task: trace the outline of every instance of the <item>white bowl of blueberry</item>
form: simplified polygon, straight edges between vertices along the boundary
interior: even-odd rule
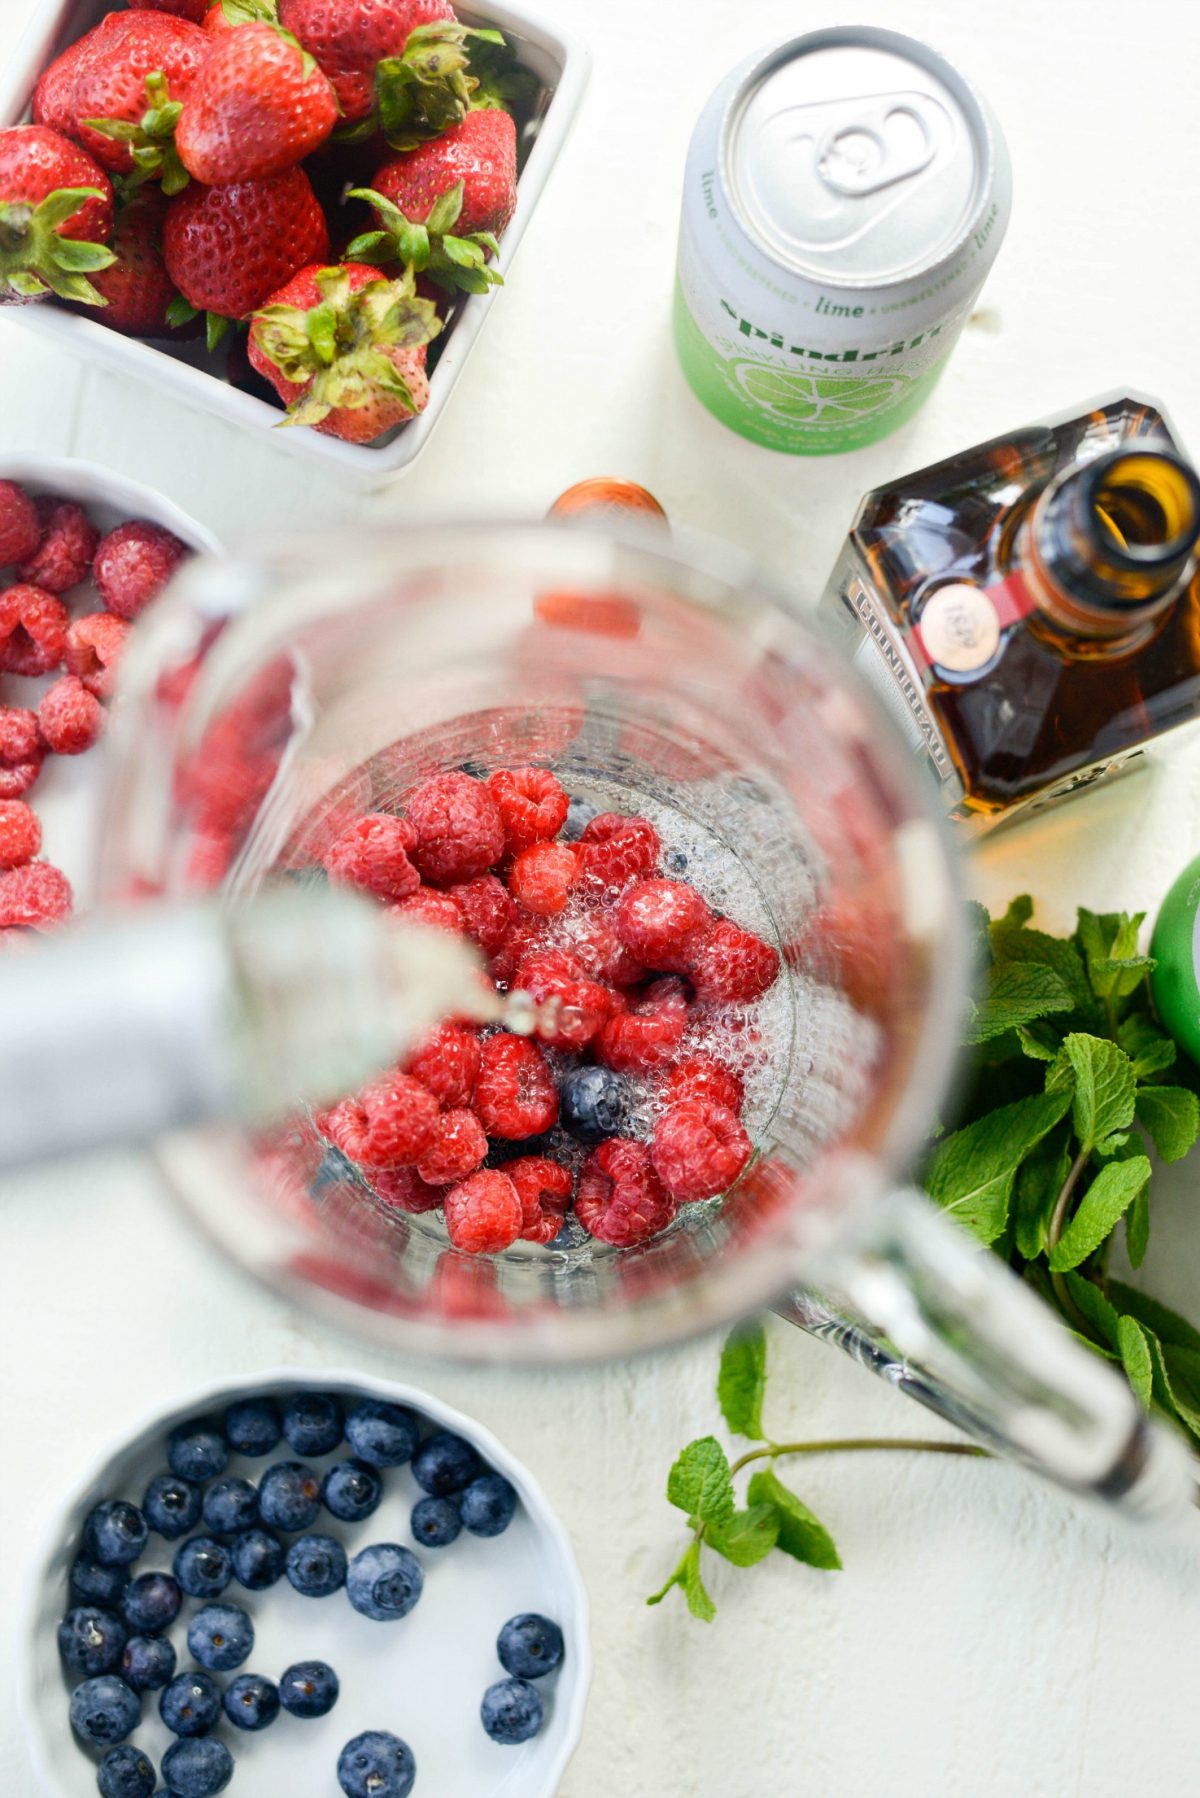
[[[350,1374],[276,1371],[208,1389],[153,1420],[89,1475],[60,1512],[33,1579],[23,1699],[33,1760],[46,1791],[60,1798],[210,1798],[229,1789],[252,1798],[409,1798],[551,1798],[578,1739],[590,1676],[586,1597],[566,1534],[531,1475],[478,1425],[416,1389]]]

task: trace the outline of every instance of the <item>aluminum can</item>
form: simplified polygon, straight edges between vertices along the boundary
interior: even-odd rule
[[[674,310],[674,342],[687,380],[710,411],[738,432],[768,447],[797,454],[819,454],[858,448],[893,431],[919,409],[939,377],[1001,244],[1011,210],[1011,178],[1005,140],[984,100],[953,66],[926,45],[892,30],[836,26],[808,33],[752,58],[729,75],[706,104],[691,140],[685,174]]]

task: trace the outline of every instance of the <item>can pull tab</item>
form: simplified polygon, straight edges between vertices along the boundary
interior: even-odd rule
[[[887,94],[861,100],[848,118],[845,113],[825,130],[816,144],[816,167],[821,180],[830,190],[847,198],[861,198],[921,173],[933,159],[937,148],[937,119],[931,115],[929,97],[916,94]]]

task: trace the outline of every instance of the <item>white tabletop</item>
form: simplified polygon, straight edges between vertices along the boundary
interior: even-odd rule
[[[682,1522],[662,1497],[666,1467],[677,1446],[717,1425],[712,1340],[651,1361],[574,1374],[509,1375],[413,1365],[347,1346],[250,1288],[199,1245],[141,1159],[115,1155],[11,1180],[0,1193],[0,1324],[6,1391],[0,1518],[0,1609],[8,1619],[48,1499],[132,1419],[186,1386],[260,1365],[356,1363],[414,1379],[484,1420],[536,1471],[572,1532],[593,1603],[597,1674],[583,1741],[561,1788],[564,1798],[742,1798],[783,1788],[807,1798],[1063,1798],[1195,1791],[1193,1728],[1200,1566],[1196,1547],[1134,1535],[1037,1488],[1010,1468],[927,1459],[812,1462],[797,1483],[839,1539],[846,1571],[828,1576],[775,1557],[748,1573],[713,1571],[718,1622],[695,1624],[679,1605],[641,1606],[679,1554]],[[802,607],[815,601],[860,494],[881,479],[1120,385],[1162,396],[1187,443],[1200,448],[1200,368],[1196,362],[1195,71],[1200,65],[1200,9],[1185,0],[1010,0],[990,8],[946,0],[856,0],[852,14],[930,38],[976,76],[1006,129],[1014,168],[1015,206],[1007,243],[943,384],[917,420],[880,445],[839,459],[794,461],[735,438],[699,408],[669,347],[668,315],[682,158],[698,107],[732,61],[758,43],[827,20],[782,0],[556,0],[555,13],[592,43],[595,70],[582,115],[447,415],[420,463],[395,487],[371,498],[232,425],[158,401],[150,389],[62,360],[8,316],[0,320],[0,448],[87,456],[161,488],[224,536],[290,520],[410,519],[452,508],[541,510],[568,482],[599,472],[644,481],[677,519],[753,546],[789,580]],[[976,866],[979,889],[998,903],[1027,887],[1057,925],[1076,905],[1151,908],[1200,841],[1200,782],[1192,753],[999,841]],[[929,1419],[826,1348],[775,1323],[769,1420],[776,1435],[928,1431]],[[1195,1176],[1176,1173],[1160,1204],[1145,1284],[1200,1311],[1182,1248]],[[6,1679],[0,1692],[0,1791],[25,1798],[34,1787]],[[40,0],[0,0],[1,55]]]

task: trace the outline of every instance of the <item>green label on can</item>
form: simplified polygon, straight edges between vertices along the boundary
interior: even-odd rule
[[[880,350],[826,355],[794,346],[742,319],[728,303],[729,328],[709,336],[698,325],[679,280],[674,299],[674,341],[686,379],[705,406],[725,424],[761,445],[794,454],[823,454],[852,450],[876,441],[904,423],[921,407],[941,373],[957,331],[923,333],[919,342],[897,342]]]

